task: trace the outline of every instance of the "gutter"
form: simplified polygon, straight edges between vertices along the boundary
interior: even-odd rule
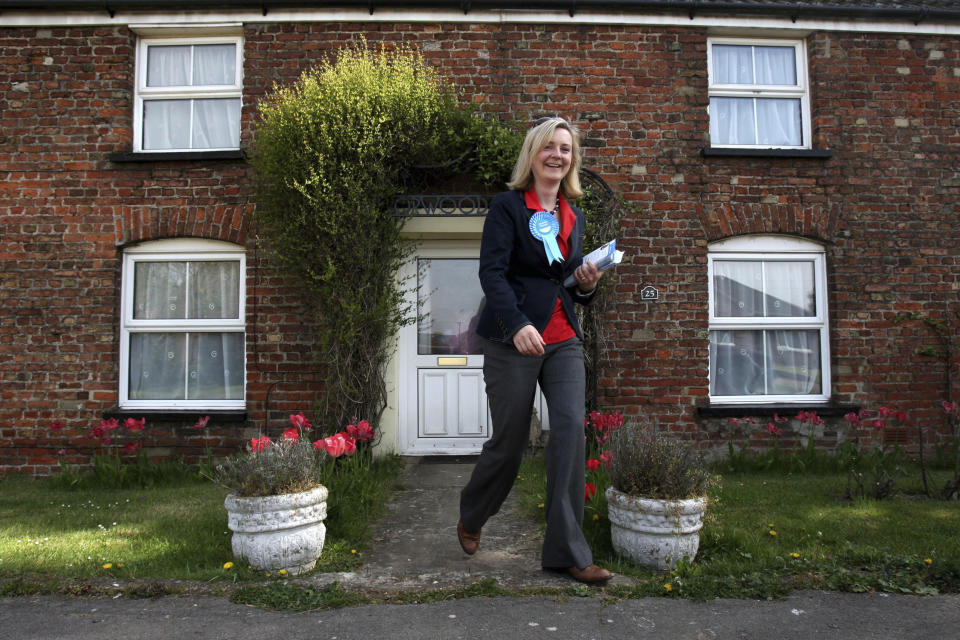
[[[650,12],[682,14],[694,17],[707,14],[786,16],[795,21],[800,18],[850,18],[903,20],[917,24],[921,22],[960,21],[960,5],[950,9],[935,5],[924,7],[891,7],[861,6],[837,0],[831,3],[754,1],[702,0],[525,0],[518,2],[487,0],[332,0],[170,0],[164,3],[153,0],[0,0],[0,12],[14,10],[45,11],[68,11],[95,10],[108,12],[112,17],[117,10],[228,9],[262,10],[265,16],[269,10],[300,8],[326,9],[363,8],[373,14],[380,9],[438,9],[463,11],[465,15],[473,11],[565,11],[572,17],[583,11]]]

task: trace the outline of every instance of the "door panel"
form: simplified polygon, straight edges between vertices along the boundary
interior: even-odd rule
[[[487,406],[483,383],[482,369],[418,369],[419,403],[420,407],[418,430],[420,438],[465,438],[487,437]]]

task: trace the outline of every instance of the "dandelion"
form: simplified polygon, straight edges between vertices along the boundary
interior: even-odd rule
[[[281,569],[278,571],[278,575],[286,575],[287,571],[285,569]]]
[[[925,558],[923,562],[928,565],[932,564],[933,561],[932,558]]]
[[[775,537],[777,536],[777,532],[775,530],[771,530],[768,532],[771,537]]]
[[[768,526],[770,529],[774,529],[775,527],[776,526],[772,523],[769,523]]]
[[[795,552],[789,554],[791,558],[795,559],[799,559],[800,558],[800,554]]]
[[[599,520],[599,516],[598,514],[594,514],[592,519],[595,521],[597,521]]]
[[[222,569],[229,570],[234,567],[234,563],[232,562],[225,562]]]
[[[668,583],[663,585],[665,586],[664,587],[665,591],[670,592],[672,591],[672,585]]]
[[[355,549],[351,549],[351,554],[356,554],[357,552],[357,550]]]
[[[112,569],[113,567],[112,563],[106,563],[102,565],[102,567],[103,569],[108,570]]]
[[[543,503],[539,503],[538,507],[542,509],[543,508],[545,507],[545,504]]]

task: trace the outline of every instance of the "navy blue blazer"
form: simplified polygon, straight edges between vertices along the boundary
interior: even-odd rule
[[[578,208],[570,205],[575,215],[575,225],[569,236],[570,250],[563,263],[554,262],[548,265],[544,244],[533,236],[529,229],[529,220],[538,209],[527,208],[524,192],[515,190],[498,194],[492,199],[483,228],[479,269],[479,278],[486,300],[475,331],[481,336],[496,341],[509,342],[517,331],[530,323],[542,334],[550,319],[559,296],[567,317],[577,336],[582,339],[582,333],[574,311],[574,302],[588,305],[596,292],[581,294],[576,285],[567,288],[561,284],[582,262],[582,252],[585,229],[585,214]]]

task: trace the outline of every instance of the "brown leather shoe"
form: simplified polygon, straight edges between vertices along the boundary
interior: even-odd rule
[[[591,584],[605,582],[612,578],[612,573],[595,565],[590,565],[582,569],[575,567],[569,567],[568,572],[574,579],[584,583]]]
[[[461,547],[469,556],[475,554],[478,549],[481,535],[481,531],[472,532],[466,529],[462,523],[458,521],[457,528],[458,539]]]

